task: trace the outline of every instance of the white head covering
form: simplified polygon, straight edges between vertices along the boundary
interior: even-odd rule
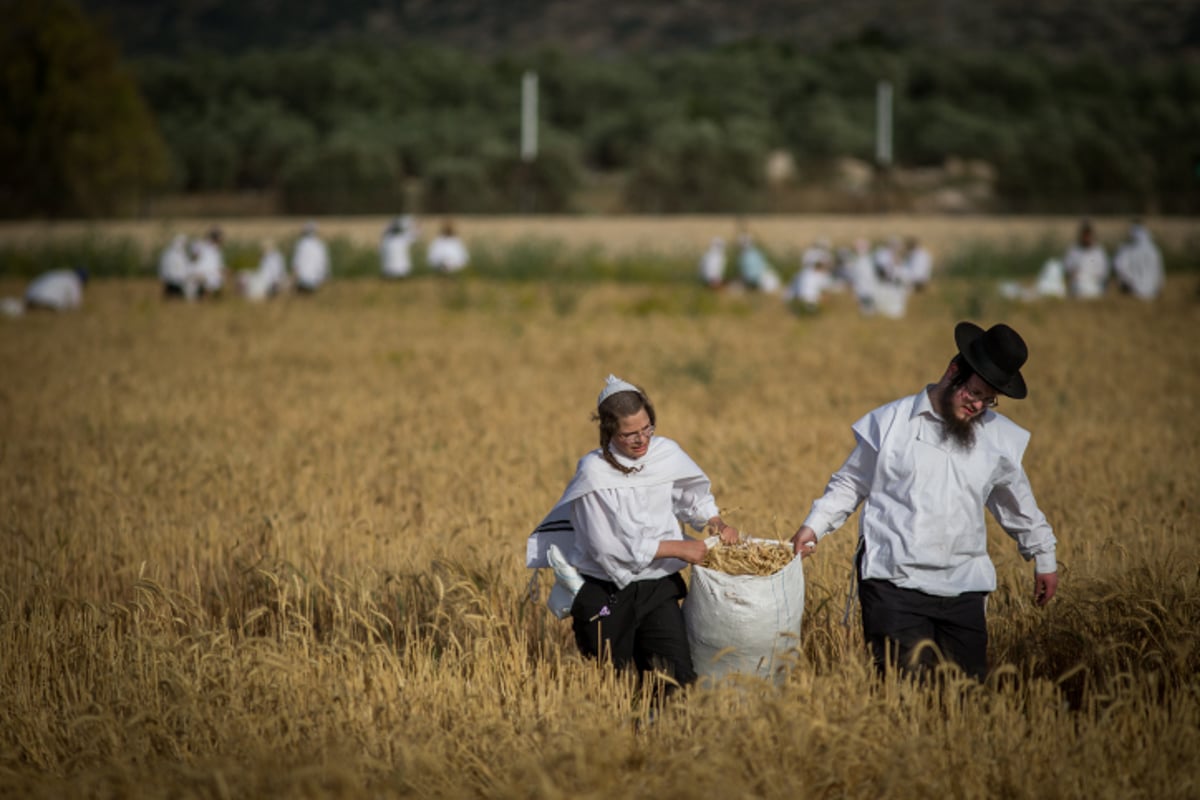
[[[601,404],[610,396],[616,393],[629,391],[638,392],[637,387],[623,380],[618,378],[611,373],[606,380],[606,384],[599,396],[597,402],[597,407]]]
[[[1150,242],[1152,238],[1147,228],[1143,225],[1139,223],[1135,223],[1130,226],[1129,237],[1132,242],[1139,244]]]

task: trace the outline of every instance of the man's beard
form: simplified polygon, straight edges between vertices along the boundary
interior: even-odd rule
[[[970,450],[975,442],[976,428],[985,415],[981,412],[966,419],[960,419],[953,411],[953,404],[954,396],[960,387],[948,384],[942,391],[940,399],[940,404],[943,411],[943,418],[945,434],[964,450]]]

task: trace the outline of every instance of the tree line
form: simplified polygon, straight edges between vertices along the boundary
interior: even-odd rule
[[[860,40],[810,52],[762,40],[705,50],[610,56],[577,56],[558,50],[486,55],[431,44],[392,48],[364,41],[230,55],[200,52],[121,63],[103,31],[90,27],[91,56],[79,55],[87,20],[53,12],[9,26],[0,89],[0,156],[23,167],[0,185],[0,212],[12,215],[120,213],[156,192],[273,191],[289,213],[424,212],[569,212],[589,180],[609,175],[628,212],[743,212],[771,210],[764,169],[768,153],[786,151],[799,167],[800,180],[817,179],[841,158],[874,159],[876,82],[887,80],[894,89],[894,153],[900,167],[936,166],[950,157],[988,162],[995,174],[995,212],[1190,213],[1200,208],[1200,62],[1149,57],[1119,64],[1097,52],[1071,56],[923,48]],[[519,86],[526,70],[539,74],[540,147],[536,161],[519,159]],[[76,8],[66,0],[20,6]],[[104,88],[120,101],[103,101],[91,85]]]

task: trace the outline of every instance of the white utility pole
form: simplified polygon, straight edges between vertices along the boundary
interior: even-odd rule
[[[890,166],[893,160],[892,117],[892,104],[893,92],[892,85],[887,81],[879,81],[877,85],[876,146],[876,160],[878,165],[882,167]]]
[[[531,162],[536,159],[538,147],[537,134],[538,118],[538,76],[536,72],[526,71],[522,78],[521,127],[521,159],[526,162]]]

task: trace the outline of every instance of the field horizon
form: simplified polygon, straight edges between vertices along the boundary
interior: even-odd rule
[[[742,223],[767,247],[798,251],[818,238],[828,238],[837,246],[849,246],[858,236],[878,240],[891,236],[917,236],[938,256],[974,242],[1025,244],[1045,240],[1060,242],[1064,251],[1074,239],[1081,219],[1092,219],[1100,241],[1111,247],[1123,239],[1133,215],[1067,215],[1045,216],[884,214],[880,215],[808,214],[750,215],[525,216],[430,215],[419,217],[423,239],[432,238],[443,219],[453,219],[467,241],[507,246],[529,237],[557,241],[572,247],[599,247],[614,253],[643,252],[672,254],[694,253],[697,258],[713,237],[721,236],[731,243]],[[142,248],[144,257],[151,258],[178,232],[197,237],[214,225],[222,228],[226,238],[255,243],[267,237],[281,243],[297,236],[306,221],[315,220],[325,238],[342,238],[357,246],[374,246],[392,217],[384,214],[347,217],[188,217],[136,220],[0,221],[0,246],[32,245],[59,239],[86,237],[128,238]],[[1176,249],[1195,248],[1200,240],[1200,217],[1146,216],[1143,220],[1160,244]]]

